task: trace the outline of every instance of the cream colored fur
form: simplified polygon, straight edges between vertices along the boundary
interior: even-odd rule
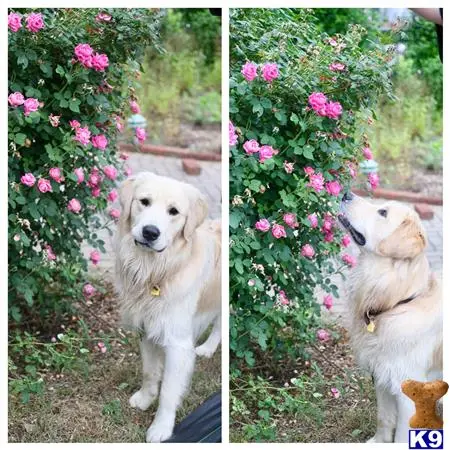
[[[147,432],[147,442],[160,442],[170,437],[174,427],[176,411],[190,383],[196,355],[210,357],[219,345],[221,338],[221,285],[221,237],[220,222],[206,220],[207,204],[202,194],[193,186],[147,172],[143,172],[125,181],[120,188],[120,198],[122,209],[116,245],[116,277],[123,322],[142,331],[141,353],[143,364],[143,386],[130,399],[131,406],[146,410],[159,395],[159,406],[153,422]],[[162,234],[147,248],[135,242],[143,241],[142,230],[145,225],[156,225]],[[207,340],[202,345],[195,347],[197,340],[211,323],[213,328]],[[161,292],[159,296],[152,295],[151,289],[157,286]],[[172,208],[176,208],[179,214],[173,215],[168,212]],[[149,205],[141,204],[148,199]]]
[[[377,432],[370,442],[408,442],[409,419],[414,413],[414,403],[401,392],[401,383],[407,379],[422,381],[433,380],[442,377],[442,296],[440,283],[431,272],[425,253],[426,239],[425,232],[418,216],[410,207],[394,202],[388,202],[380,207],[354,195],[352,200],[343,202],[342,211],[354,228],[366,238],[366,244],[360,247],[361,251],[357,265],[352,271],[349,280],[350,292],[348,304],[348,326],[352,344],[358,363],[372,374],[376,386],[378,415]],[[370,333],[364,320],[364,315],[369,310],[385,311],[375,317],[375,331]],[[413,295],[418,295],[412,302],[396,306],[398,302]],[[386,218],[380,214],[380,210],[386,210]]]

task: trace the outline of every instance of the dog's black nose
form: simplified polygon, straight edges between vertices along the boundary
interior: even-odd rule
[[[144,226],[142,230],[142,234],[145,240],[150,241],[155,241],[160,235],[160,231],[156,226],[150,225],[148,226]]]
[[[353,199],[354,195],[351,191],[348,191],[344,193],[343,197],[343,201],[351,201]]]

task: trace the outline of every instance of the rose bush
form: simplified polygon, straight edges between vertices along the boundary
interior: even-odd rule
[[[336,224],[339,201],[356,175],[359,162],[365,157],[371,156],[366,130],[373,121],[373,112],[380,94],[389,93],[391,88],[389,63],[393,56],[393,48],[372,43],[362,46],[366,30],[357,25],[351,25],[345,35],[328,36],[318,31],[311,10],[273,9],[232,9],[230,21],[230,151],[230,299],[232,311],[230,321],[230,347],[234,355],[252,366],[258,348],[275,356],[286,354],[296,357],[303,354],[305,345],[317,338],[317,327],[320,308],[314,297],[315,286],[321,286],[327,294],[336,297],[339,293],[328,277],[339,270],[339,265],[351,267],[356,263],[350,254],[338,255],[350,242]],[[373,175],[366,185],[374,187],[378,181]],[[331,307],[333,298],[328,296],[324,307]]]
[[[130,103],[137,106],[135,85],[145,48],[158,43],[160,13],[147,9],[42,9],[38,11],[17,9],[9,12],[8,23],[9,55],[8,112],[9,200],[9,310],[13,319],[19,321],[25,312],[42,313],[63,309],[70,305],[70,300],[92,295],[95,288],[84,280],[87,263],[80,249],[83,240],[91,246],[91,259],[96,264],[101,255],[93,249],[104,250],[104,244],[95,230],[109,225],[118,215],[117,210],[111,211],[108,202],[116,199],[115,182],[130,172],[116,151],[117,133],[122,130],[124,120],[130,113]]]

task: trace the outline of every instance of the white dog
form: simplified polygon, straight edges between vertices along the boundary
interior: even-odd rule
[[[214,353],[221,340],[221,324],[220,263],[221,255],[220,224],[206,219],[207,213],[207,204],[202,194],[193,186],[151,173],[145,172],[125,180],[120,189],[120,200],[122,208],[117,241],[116,277],[124,322],[142,331],[141,352],[143,364],[143,376],[142,387],[130,399],[130,406],[146,410],[158,396],[160,382],[159,406],[153,422],[146,433],[147,442],[162,442],[171,436],[175,422],[176,412],[189,385],[193,371],[196,354],[209,357]],[[214,324],[212,331],[205,343],[195,348],[197,340],[210,324]]]
[[[401,383],[406,380],[427,381],[442,378],[442,341],[443,337],[442,298],[440,283],[430,271],[425,253],[426,241],[425,232],[417,214],[411,208],[396,202],[389,202],[380,206],[369,202],[348,192],[343,199],[340,220],[361,250],[357,266],[352,270],[349,282],[351,294],[349,300],[349,330],[352,344],[359,364],[372,373],[376,389],[378,415],[376,435],[369,442],[408,442],[409,420],[415,411],[414,403],[401,392]]]

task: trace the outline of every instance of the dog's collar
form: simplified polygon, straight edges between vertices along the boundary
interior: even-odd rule
[[[387,311],[394,309],[399,305],[406,304],[417,298],[419,294],[416,293],[407,298],[402,300],[395,304],[392,308],[384,310],[372,310],[370,309],[365,312],[364,317],[364,321],[367,327],[367,331],[373,333],[375,330],[375,318],[381,314]]]
[[[150,294],[154,297],[159,297],[161,294],[161,290],[159,286],[157,285],[155,285],[150,287]]]

